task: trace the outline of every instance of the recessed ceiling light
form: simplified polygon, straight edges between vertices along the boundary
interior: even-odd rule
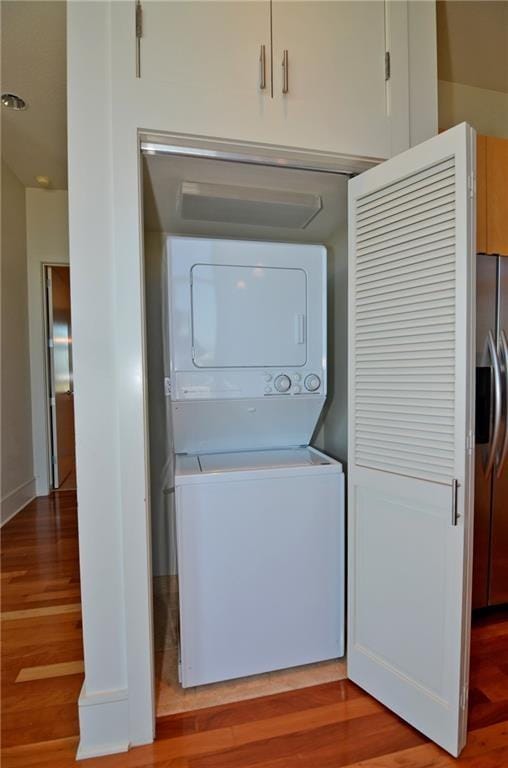
[[[15,94],[9,93],[2,93],[1,98],[2,106],[11,109],[19,111],[27,109],[27,104],[24,99],[19,96]]]
[[[51,182],[49,177],[44,175],[38,175],[35,177],[39,186],[45,189],[49,189]]]

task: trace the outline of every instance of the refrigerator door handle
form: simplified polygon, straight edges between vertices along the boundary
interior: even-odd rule
[[[494,383],[494,408],[493,431],[490,447],[485,464],[484,470],[487,478],[490,474],[494,465],[501,429],[502,403],[502,395],[501,372],[499,360],[493,334],[490,330],[487,339],[487,345],[492,364]]]
[[[508,341],[504,330],[501,330],[500,337],[500,345],[503,357],[504,381],[505,397],[504,426],[504,437],[497,469],[497,477],[500,477],[503,470],[508,452]]]

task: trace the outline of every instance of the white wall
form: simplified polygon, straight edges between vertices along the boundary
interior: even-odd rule
[[[66,264],[69,260],[68,227],[68,199],[66,191],[29,188],[26,191],[26,233],[27,252],[31,387],[33,457],[37,496],[48,494],[50,489],[47,406],[47,388],[45,376],[46,366],[44,319],[44,299],[43,264]]]
[[[410,81],[409,86],[409,118],[410,146],[415,146],[436,134],[438,129],[437,94],[437,47],[428,44],[430,40],[436,41],[436,10],[435,3],[428,0],[411,0],[408,4],[408,32]]]
[[[478,133],[503,138],[508,138],[508,93],[464,84],[440,80],[438,84],[439,126],[441,132],[464,121],[469,123]]]
[[[169,341],[165,311],[165,290],[167,284],[165,270],[166,234],[154,232],[145,232],[144,245],[146,325],[147,371],[150,466],[150,499],[153,576],[176,574],[176,531],[175,527],[173,450],[170,438],[170,416],[169,399],[165,396],[163,383],[165,372],[164,351],[167,359]]]
[[[342,225],[328,245],[328,358],[329,362],[328,379],[328,396],[318,438],[319,447],[345,464],[348,458],[347,447],[347,353],[348,313],[348,256],[347,227]]]
[[[1,524],[5,522],[35,496],[35,485],[33,471],[31,416],[27,280],[25,191],[22,184],[6,164],[2,160],[2,222],[1,245],[2,249],[1,268],[1,363],[2,373],[1,406]]]
[[[141,390],[141,370],[132,359],[124,360],[128,374],[123,377],[118,365],[115,276],[111,105],[112,89],[110,50],[110,4],[105,2],[73,2],[68,4],[68,110],[69,216],[75,419],[78,512],[85,679],[79,702],[80,733],[79,758],[126,750],[132,740],[129,731],[130,713],[136,714],[136,700],[128,701],[127,670],[126,593],[131,586],[124,568],[124,544],[125,530],[119,460],[121,439],[118,416],[121,391]],[[137,307],[141,299],[142,285],[139,279],[136,291],[125,294],[126,304]],[[118,334],[128,333],[129,329],[119,324]],[[137,541],[143,550],[150,544],[146,541]],[[134,581],[131,595],[136,598],[136,585]],[[149,599],[143,595],[148,612]],[[147,679],[146,684],[151,688],[153,680]],[[137,536],[134,523],[131,534]]]

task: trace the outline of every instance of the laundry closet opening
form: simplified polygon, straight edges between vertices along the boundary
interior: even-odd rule
[[[144,153],[143,160],[144,260],[153,583],[153,609],[156,711],[157,716],[304,687],[345,677],[344,648],[345,616],[344,472],[347,455],[347,178],[344,174],[204,157]]]

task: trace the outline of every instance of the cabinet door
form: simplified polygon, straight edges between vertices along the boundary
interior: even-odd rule
[[[464,123],[356,177],[349,182],[349,271],[348,609],[348,677],[455,756],[462,750],[466,736],[472,540],[472,462],[475,265],[472,240],[474,201],[470,196],[470,177],[474,161],[474,133]]]
[[[390,121],[387,108],[387,96],[385,78],[385,3],[371,2],[307,0],[303,2],[274,0],[272,16],[273,40],[273,69],[274,103],[281,119],[285,119],[293,135],[297,125],[303,147],[309,134],[313,146],[335,147],[339,135],[344,152],[354,154],[358,146],[370,147],[370,152],[381,157],[390,157]],[[283,60],[285,50],[287,59],[286,89],[284,85]]]
[[[493,254],[508,255],[508,140],[488,136],[486,140],[486,185],[487,207],[487,252]]]
[[[142,35],[140,53],[140,79],[170,83],[188,91],[188,98],[213,97],[213,92],[234,91],[270,94],[269,50],[270,42],[270,3],[266,0],[223,2],[213,2],[186,0],[167,0],[163,2],[145,2],[142,7]],[[263,44],[265,48],[265,89],[261,88],[261,68],[260,55]]]

